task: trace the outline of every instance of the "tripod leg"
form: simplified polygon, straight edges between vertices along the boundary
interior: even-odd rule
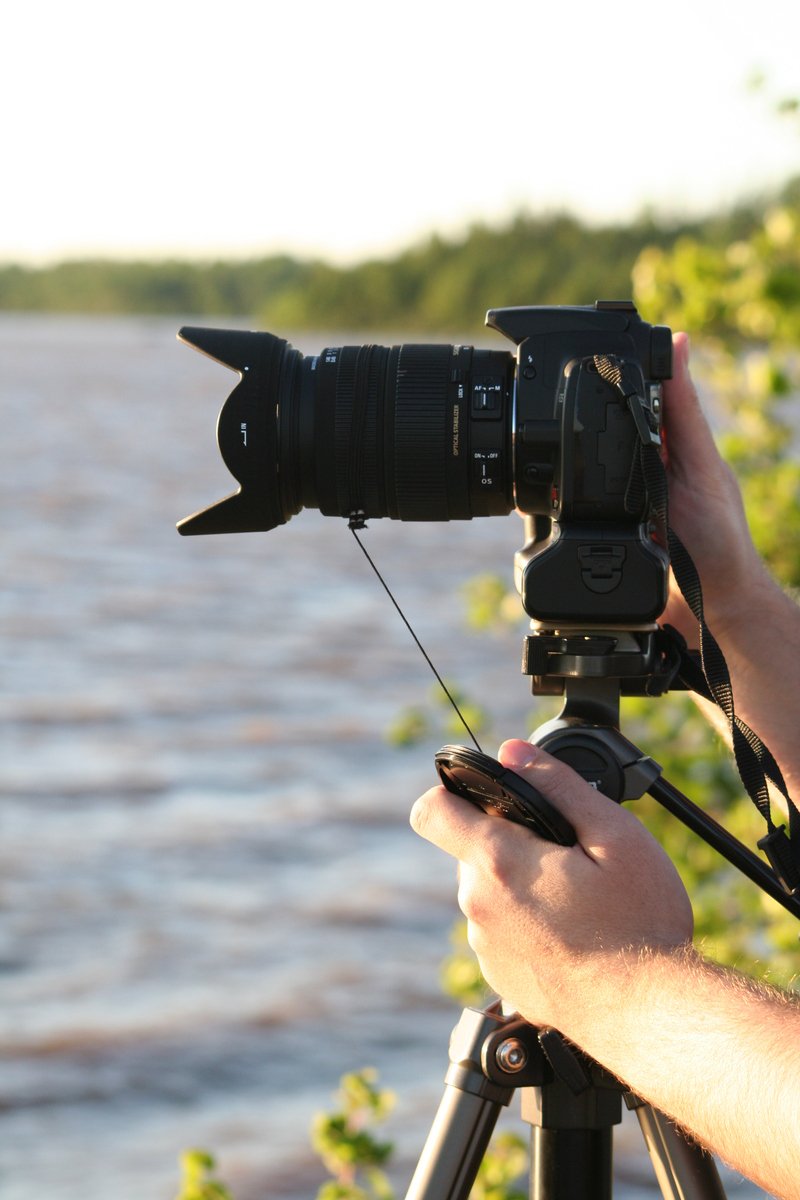
[[[555,1078],[541,1086],[522,1090],[521,1115],[531,1126],[530,1200],[610,1200],[613,1188],[612,1177],[613,1126],[621,1120],[621,1093],[618,1083],[608,1087],[593,1084],[576,1093],[560,1079]]]
[[[530,1200],[577,1200],[584,1197],[593,1200],[609,1200],[612,1195],[612,1132],[610,1128],[598,1129],[553,1129],[534,1126],[531,1132],[531,1171]]]
[[[406,1195],[406,1200],[467,1200],[499,1115],[502,1104],[447,1086]]]
[[[496,1005],[485,1011],[469,1008],[464,1010],[451,1038],[445,1091],[406,1196],[406,1200],[467,1200],[502,1107],[508,1105],[516,1086],[496,1073],[493,1081],[490,1075],[497,1048],[513,1044],[515,1049],[522,1044],[515,1039],[509,1042],[504,1033],[513,1027]]]
[[[713,1157],[701,1147],[686,1137],[659,1111],[646,1104],[639,1104],[635,1109],[656,1176],[664,1200],[725,1200],[725,1193]]]

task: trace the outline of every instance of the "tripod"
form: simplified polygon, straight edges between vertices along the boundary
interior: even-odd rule
[[[724,1200],[724,1192],[713,1158],[679,1131],[664,1115],[638,1099],[606,1071],[551,1029],[536,1029],[518,1017],[505,1014],[497,1000],[483,1010],[466,1008],[452,1034],[445,1091],[405,1200],[467,1200],[500,1112],[520,1088],[522,1117],[531,1127],[530,1200],[609,1200],[612,1195],[612,1128],[622,1120],[622,1100],[636,1112],[663,1200]],[[523,654],[523,672],[532,676],[534,694],[562,694],[565,700],[559,717],[536,730],[531,740],[570,765],[613,801],[635,800],[647,792],[794,915],[800,917],[800,900],[786,892],[771,869],[661,776],[661,767],[619,732],[619,702],[622,694],[660,694],[675,685],[676,672],[656,627],[635,630],[543,628],[534,623]]]

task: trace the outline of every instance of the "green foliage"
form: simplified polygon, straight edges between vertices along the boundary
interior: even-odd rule
[[[340,1108],[334,1113],[317,1115],[312,1128],[312,1144],[334,1179],[319,1190],[316,1200],[392,1200],[393,1193],[383,1170],[394,1148],[391,1143],[378,1141],[372,1131],[374,1126],[385,1120],[394,1105],[393,1093],[378,1088],[376,1071],[369,1069],[342,1077],[337,1098]]]
[[[385,1121],[393,1106],[394,1098],[391,1093],[378,1088],[376,1071],[370,1069],[343,1076],[337,1100],[340,1107],[334,1112],[316,1116],[312,1132],[312,1143],[333,1177],[317,1192],[317,1200],[394,1200],[394,1193],[383,1170],[393,1150],[392,1144],[378,1141],[372,1131],[375,1126]],[[495,1139],[481,1166],[471,1193],[471,1200],[525,1200],[526,1192],[517,1186],[527,1170],[528,1155],[525,1143],[517,1134],[502,1134]]]
[[[749,237],[716,249],[686,239],[669,254],[655,248],[644,252],[634,270],[635,293],[644,315],[659,314],[658,319],[693,332],[698,348],[696,372],[722,408],[724,430],[720,444],[742,485],[749,520],[757,546],[779,579],[790,587],[800,586],[800,467],[791,452],[795,433],[786,410],[787,401],[800,385],[800,194],[792,195],[782,205],[769,208]]]
[[[386,734],[388,741],[399,748],[409,747],[435,735],[443,739],[463,736],[465,732],[463,724],[448,698],[437,683],[431,690],[428,706],[415,706],[401,711],[389,727]],[[489,728],[489,717],[486,709],[479,705],[455,684],[445,680],[450,695],[475,736],[485,735]]]
[[[443,991],[464,1006],[480,1007],[487,1001],[490,991],[481,973],[477,960],[468,945],[466,921],[458,920],[451,931],[452,950],[442,963],[440,979]]]
[[[470,1194],[470,1200],[527,1200],[528,1188],[522,1184],[528,1170],[529,1156],[526,1142],[517,1134],[503,1133],[493,1138],[489,1152],[485,1156]]]
[[[213,1177],[216,1164],[213,1156],[204,1150],[193,1149],[184,1152],[181,1156],[181,1186],[175,1200],[232,1200],[231,1194],[221,1181]]]
[[[490,632],[502,625],[521,625],[524,615],[516,592],[510,592],[504,580],[494,574],[484,573],[474,577],[462,587],[461,592],[465,605],[466,620],[468,627],[474,630]]]
[[[386,731],[386,736],[389,743],[398,748],[406,748],[416,745],[427,738],[432,732],[431,714],[429,708],[420,706],[414,706],[405,709],[398,713]]]

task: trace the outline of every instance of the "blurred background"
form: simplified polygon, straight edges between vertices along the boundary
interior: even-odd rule
[[[83,1],[18,7],[7,21],[4,75],[6,182],[0,201],[0,378],[3,534],[0,821],[0,1189],[5,1200],[161,1200],[178,1192],[180,1151],[205,1146],[237,1200],[313,1198],[326,1173],[309,1145],[309,1125],[347,1071],[370,1065],[399,1097],[387,1134],[397,1145],[390,1173],[401,1195],[439,1096],[457,1004],[438,979],[457,914],[452,866],[407,828],[412,800],[432,782],[432,751],[455,733],[432,694],[428,671],[342,523],[308,511],[272,534],[178,540],[174,521],[231,490],[213,438],[216,413],[235,377],[174,341],[182,322],[269,328],[308,354],[329,345],[416,340],[502,344],[481,327],[487,307],[635,297],[645,318],[691,330],[703,392],[740,478],[761,550],[788,587],[800,584],[800,491],[795,440],[800,298],[800,190],[796,5],[764,0],[755,15],[721,3],[642,5],[433,4],[260,6],[233,0],[216,12],[165,0],[122,11]],[[513,517],[448,525],[372,523],[366,542],[440,671],[468,698],[488,749],[549,717],[517,669],[524,623],[507,594],[522,527]],[[656,816],[649,816],[698,898],[701,931],[723,958],[764,958],[788,980],[797,931]],[[759,836],[724,757],[672,699],[653,713],[631,705],[626,719],[677,782],[751,843]],[[655,1194],[630,1130],[619,1151],[620,1194],[628,1200]],[[729,1178],[731,1195],[761,1194]]]

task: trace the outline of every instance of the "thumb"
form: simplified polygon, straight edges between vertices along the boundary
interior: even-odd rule
[[[534,787],[564,815],[574,827],[579,840],[583,841],[583,834],[595,836],[621,821],[636,819],[591,785],[571,767],[530,742],[513,739],[503,743],[497,755],[501,763],[521,776]]]

